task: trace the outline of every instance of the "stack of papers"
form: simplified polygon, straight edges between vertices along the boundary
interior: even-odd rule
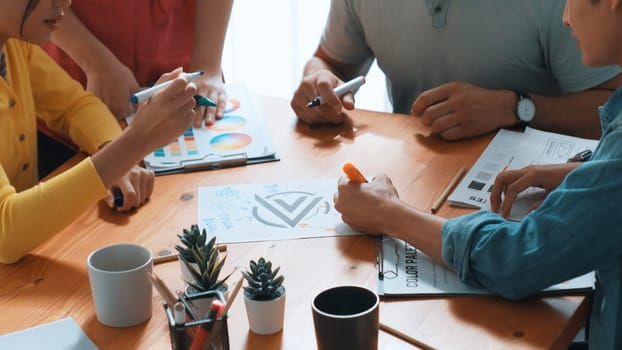
[[[488,210],[490,209],[489,197],[497,174],[504,171],[518,169],[531,164],[553,164],[564,163],[576,153],[588,149],[592,151],[596,148],[598,141],[542,131],[527,127],[525,133],[500,129],[497,134],[473,166],[453,192],[447,199],[451,205]],[[544,190],[537,188],[529,188],[517,197],[509,217],[510,220],[519,220],[526,215],[527,211],[531,204],[544,198]]]

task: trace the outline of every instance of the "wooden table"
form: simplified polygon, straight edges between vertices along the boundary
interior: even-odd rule
[[[66,317],[72,317],[100,349],[171,349],[161,296],[154,292],[152,319],[138,326],[118,329],[104,326],[96,320],[87,274],[86,257],[98,247],[119,242],[136,242],[151,248],[155,255],[171,250],[178,241],[176,234],[197,221],[197,187],[204,186],[249,183],[281,182],[305,179],[341,177],[341,165],[348,160],[354,162],[369,176],[385,172],[391,176],[403,199],[427,211],[462,165],[471,166],[491,139],[491,135],[459,142],[445,142],[429,135],[418,118],[366,111],[350,111],[351,123],[338,127],[311,128],[298,123],[286,100],[262,97],[259,103],[268,122],[274,144],[282,161],[228,169],[158,177],[152,198],[143,208],[129,215],[115,213],[101,203],[90,209],[72,225],[17,264],[0,267],[0,335]],[[417,298],[384,300],[381,305],[381,321],[433,347],[441,349],[565,349],[588,316],[590,298],[585,296],[534,298],[519,302],[506,301],[496,297]],[[237,298],[230,312],[229,327],[231,349],[312,349],[316,348],[310,304],[312,296],[322,289],[339,284],[356,283],[375,289],[377,273],[374,267],[375,243],[369,235],[352,237],[305,239],[228,245],[228,256],[224,271],[247,265],[249,259],[264,256],[281,266],[287,290],[287,299],[284,331],[272,336],[257,336],[249,331],[242,298]],[[155,266],[154,270],[169,286],[181,290],[183,286],[177,261]],[[411,345],[380,331],[379,349],[413,349]],[[469,210],[449,207],[445,203],[437,214],[447,217],[468,213]]]

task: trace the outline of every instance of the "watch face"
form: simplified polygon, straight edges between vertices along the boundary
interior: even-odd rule
[[[517,108],[517,112],[518,116],[521,121],[528,122],[532,120],[534,118],[535,114],[535,106],[533,102],[529,99],[522,98],[518,103]]]

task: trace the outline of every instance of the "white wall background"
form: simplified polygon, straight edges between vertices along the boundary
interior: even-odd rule
[[[223,69],[228,83],[243,82],[259,95],[274,96],[284,98],[289,101],[301,78],[303,66],[316,49],[325,23],[331,0],[310,0],[306,1],[292,0],[235,0],[233,10],[228,29],[223,57]],[[387,98],[383,75],[375,64],[367,77],[367,82],[359,91],[356,98],[357,108],[390,111],[390,105]]]

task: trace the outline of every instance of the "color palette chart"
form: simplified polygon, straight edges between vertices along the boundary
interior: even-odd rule
[[[227,86],[228,97],[223,118],[217,120],[211,125],[198,128],[191,127],[178,137],[177,140],[165,147],[156,150],[145,159],[146,166],[155,171],[182,168],[187,164],[197,164],[215,162],[233,159],[237,157],[249,159],[268,156],[274,154],[265,124],[261,115],[255,105],[254,98],[246,87],[242,85]]]

